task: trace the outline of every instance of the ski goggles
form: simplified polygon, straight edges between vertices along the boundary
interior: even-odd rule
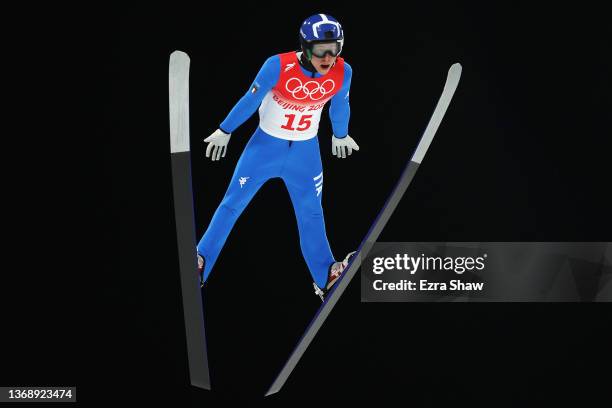
[[[334,41],[336,42],[316,43],[311,46],[311,51],[312,55],[320,58],[324,58],[328,54],[334,57],[338,56],[341,51],[341,45],[339,41]]]

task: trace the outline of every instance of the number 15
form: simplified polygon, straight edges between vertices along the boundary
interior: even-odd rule
[[[287,119],[287,123],[281,126],[281,128],[293,131],[295,130],[300,131],[304,131],[310,127],[311,123],[311,119],[310,118],[314,115],[302,115],[298,124],[298,128],[294,128],[293,126],[296,116],[295,114],[284,114]]]

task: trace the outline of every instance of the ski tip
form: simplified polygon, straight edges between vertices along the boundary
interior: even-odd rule
[[[183,60],[189,60],[189,58],[188,54],[184,52],[179,50],[174,50],[170,55],[170,59],[173,60],[171,59],[178,60],[176,59]]]
[[[460,74],[462,71],[462,66],[459,62],[452,64],[449,70],[449,74],[453,73]]]

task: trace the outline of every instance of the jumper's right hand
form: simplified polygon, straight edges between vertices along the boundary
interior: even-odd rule
[[[227,150],[227,146],[230,140],[231,134],[226,133],[219,129],[218,129],[208,137],[203,140],[208,143],[206,151],[206,157],[211,157],[212,161],[217,161],[221,158],[225,156]],[[211,154],[211,149],[212,151],[212,157]]]

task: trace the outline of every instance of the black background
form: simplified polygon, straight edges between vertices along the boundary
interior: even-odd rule
[[[225,191],[237,159],[257,123],[256,114],[233,134],[227,156],[219,163],[205,160],[203,138],[213,132],[245,90],[267,56],[296,49],[299,24],[311,13],[326,12],[341,20],[346,34],[344,57],[353,66],[350,133],[362,149],[346,160],[330,156],[330,124],[324,111],[319,133],[325,175],[324,206],[329,240],[337,259],[356,247],[367,231],[413,151],[442,90],[448,67],[456,61],[463,65],[463,76],[453,101],[420,170],[379,241],[610,241],[609,154],[609,42],[604,34],[604,12],[587,6],[538,6],[509,3],[452,5],[435,2],[395,5],[343,3],[309,4],[230,4],[189,8],[172,5],[115,10],[79,10],[78,29],[67,33],[74,46],[69,50],[56,47],[54,63],[67,55],[87,55],[75,86],[87,89],[78,100],[62,94],[74,106],[94,114],[74,143],[63,142],[52,172],[62,175],[60,184],[37,180],[47,205],[37,215],[47,223],[38,225],[34,239],[45,241],[44,266],[27,275],[38,282],[6,316],[17,316],[17,336],[8,336],[1,381],[5,385],[77,385],[80,403],[108,402],[121,398],[136,402],[172,401],[193,406],[224,399],[260,400],[319,305],[301,255],[293,211],[283,183],[275,179],[263,187],[239,219],[214,269],[206,295],[206,313],[213,392],[192,389],[189,384],[174,228],[168,133],[167,71],[169,54],[177,48],[191,55],[191,134],[197,229],[199,239]],[[333,400],[381,401],[390,399],[423,404],[468,400],[490,406],[560,397],[582,400],[603,395],[606,376],[596,370],[610,366],[611,321],[608,304],[359,304],[359,285],[353,281],[281,392],[265,401],[324,403]],[[45,315],[35,327],[26,322]]]

